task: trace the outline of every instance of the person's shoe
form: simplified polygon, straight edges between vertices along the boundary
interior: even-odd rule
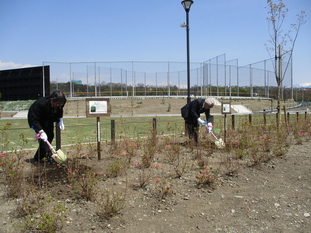
[[[25,162],[33,164],[37,164],[38,162],[38,161],[33,159],[33,158],[29,159],[26,159]]]
[[[52,163],[53,165],[54,161],[52,157],[49,157],[47,160],[47,164],[51,165]]]

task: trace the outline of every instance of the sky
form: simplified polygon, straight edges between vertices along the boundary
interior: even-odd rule
[[[179,26],[186,20],[186,14],[180,0],[116,0],[110,1],[96,0],[0,0],[0,70],[42,65],[42,61],[83,62],[112,61],[186,61],[186,29]],[[268,23],[267,22],[268,12],[266,0],[195,0],[189,12],[190,44],[190,62],[203,62],[225,53],[227,60],[238,59],[239,65],[246,65],[270,58],[265,45],[269,39]],[[311,28],[310,24],[311,0],[282,0],[289,9],[283,28],[288,28],[291,23],[296,23],[297,16],[303,9],[307,15],[306,22],[301,28],[295,46],[293,58],[293,66],[294,84],[311,83]]]

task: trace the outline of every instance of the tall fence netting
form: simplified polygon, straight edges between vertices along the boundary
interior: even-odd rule
[[[50,77],[52,88],[61,89],[67,93],[69,97],[85,96],[87,97],[110,96],[187,96],[187,62],[159,61],[108,61],[106,62],[43,62],[43,66],[50,66]],[[190,62],[190,90],[191,96],[245,96],[275,97],[276,93],[275,65],[274,60],[270,59],[246,65],[240,66],[238,59],[226,61],[226,53],[202,62]],[[283,77],[282,86],[282,98],[293,98],[292,60],[288,55],[284,55],[282,66]]]

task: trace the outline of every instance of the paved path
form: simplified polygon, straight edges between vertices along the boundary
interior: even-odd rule
[[[243,105],[231,105],[231,108],[236,111],[237,114],[250,114],[253,112],[247,108]]]
[[[12,117],[18,119],[23,119],[27,118],[28,110],[26,111],[20,111],[16,114]]]

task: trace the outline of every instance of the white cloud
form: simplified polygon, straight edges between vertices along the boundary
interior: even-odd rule
[[[31,67],[35,65],[26,64],[24,66],[23,64],[19,64],[12,62],[2,62],[0,59],[0,70],[13,69],[18,68],[22,68]]]

